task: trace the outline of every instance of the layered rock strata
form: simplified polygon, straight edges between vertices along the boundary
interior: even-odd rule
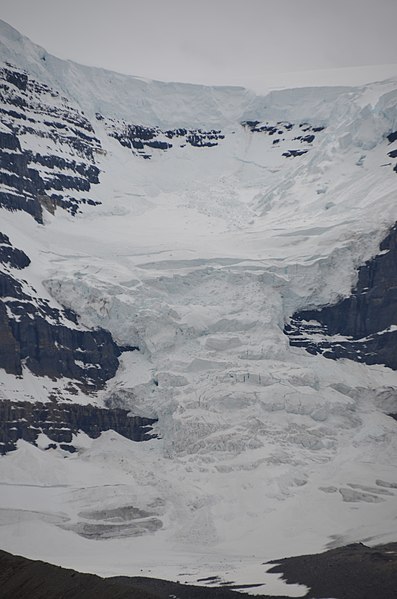
[[[331,359],[347,358],[368,364],[384,364],[393,369],[397,369],[397,223],[381,243],[379,254],[359,268],[357,284],[349,296],[334,304],[317,309],[302,310],[295,313],[285,327],[291,346],[303,347],[312,354],[321,354]]]
[[[133,441],[145,441],[153,438],[152,426],[157,420],[129,415],[128,410],[100,408],[92,405],[85,405],[50,402],[46,403],[14,402],[7,400],[0,400],[0,454],[4,454],[17,448],[17,441],[21,439],[36,445],[39,435],[43,434],[48,438],[44,449],[54,449],[58,448],[73,453],[77,450],[72,438],[82,431],[91,438],[98,438],[101,433],[110,429]]]

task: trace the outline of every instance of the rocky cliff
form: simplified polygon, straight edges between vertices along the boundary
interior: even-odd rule
[[[334,359],[347,358],[368,364],[383,364],[397,370],[397,225],[395,225],[379,246],[379,254],[358,269],[358,281],[350,296],[346,297],[335,304],[312,310],[302,310],[295,313],[284,329],[289,338],[291,346],[303,347],[312,354],[320,353],[325,357]]]
[[[53,213],[58,206],[75,215],[81,204],[94,205],[98,203],[84,195],[91,190],[91,185],[99,183],[99,169],[95,162],[95,155],[101,151],[100,141],[95,136],[92,125],[83,113],[57,91],[29,76],[26,72],[9,65],[0,68],[0,115],[1,119],[0,140],[0,206],[12,210],[22,210],[32,215],[39,224],[43,222],[42,207]]]
[[[73,311],[52,307],[48,299],[39,297],[35,289],[19,276],[18,272],[29,267],[30,259],[24,252],[14,247],[6,234],[0,234],[0,367],[10,374],[21,375],[24,364],[34,375],[50,377],[54,379],[65,377],[79,381],[88,391],[103,387],[106,381],[114,376],[118,367],[118,358],[121,352],[109,333],[103,330],[88,330],[78,325],[77,315]]]
[[[16,449],[17,440],[22,439],[36,445],[39,435],[44,434],[48,442],[44,444],[44,449],[59,448],[72,453],[77,450],[73,442],[73,436],[82,431],[91,438],[97,438],[103,432],[111,429],[130,440],[137,441],[144,441],[155,437],[151,432],[152,426],[157,420],[128,415],[128,410],[99,408],[91,405],[81,405],[70,403],[64,403],[50,402],[46,403],[12,402],[8,400],[0,400],[0,455]]]

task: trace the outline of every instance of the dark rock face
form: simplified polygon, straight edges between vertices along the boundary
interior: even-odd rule
[[[350,296],[333,305],[327,306],[317,310],[305,310],[295,313],[285,328],[285,332],[289,336],[291,345],[305,348],[312,354],[322,353],[326,358],[348,358],[370,364],[383,364],[397,370],[397,316],[397,225],[395,225],[380,245],[380,254],[359,268],[357,284]],[[314,341],[310,335],[321,333],[325,338],[321,341]],[[326,337],[339,334],[348,338],[335,341]]]
[[[213,147],[218,145],[218,139],[224,139],[224,135],[222,135],[220,130],[214,130],[207,132],[205,132],[199,129],[195,131],[190,131],[186,138],[186,143],[187,143],[195,147]]]
[[[4,131],[0,133],[0,206],[9,210],[22,210],[33,216],[37,222],[42,223],[42,208],[38,196],[44,194],[44,183],[37,171],[28,168],[28,159],[27,155],[23,153],[17,136],[12,132],[6,132]]]
[[[265,133],[270,136],[272,136],[280,130],[280,134],[283,132],[279,126],[282,123],[278,123],[274,125],[267,123],[269,122],[263,123],[259,121],[252,121],[248,120],[241,123],[242,126],[248,128],[251,132],[260,133]],[[290,130],[294,124],[288,123],[285,129]]]
[[[2,590],[2,599],[37,599],[63,597],[70,599],[168,599],[172,597],[182,599],[233,599],[248,596],[233,589],[243,589],[244,585],[239,586],[230,584],[216,587],[201,587],[153,578],[121,576],[103,579],[95,575],[85,574],[48,564],[44,562],[31,560],[0,551],[0,582]],[[340,599],[394,599],[397,582],[396,553],[397,548],[395,543],[370,548],[360,544],[351,545],[316,555],[309,555],[277,560],[280,565],[274,566],[270,572],[282,574],[289,583],[300,583],[311,587],[305,596],[306,599],[333,597]],[[253,595],[265,599],[276,599],[273,595]],[[254,593],[256,584],[250,585]],[[288,599],[284,595],[277,599]],[[216,577],[208,577],[207,582]]]
[[[59,567],[40,561],[31,560],[2,551],[0,551],[0,582],[2,599],[53,599],[57,598],[68,599],[167,599],[171,598],[188,599],[246,599],[246,594],[220,587],[214,588],[195,586],[153,578],[135,577],[122,577],[104,578],[94,575],[80,573],[74,570]],[[265,599],[276,599],[273,597],[261,595]],[[288,599],[280,596],[277,599]]]
[[[91,124],[80,111],[75,108],[56,91],[32,79],[25,73],[9,65],[0,69],[0,113],[2,124],[0,131],[0,206],[10,210],[22,210],[32,215],[39,224],[43,222],[42,210],[43,206],[53,212],[58,205],[75,215],[81,204],[97,205],[94,201],[72,195],[90,191],[91,185],[99,183],[99,169],[95,163],[95,154],[102,152],[100,141],[96,138]],[[47,140],[48,148],[39,152],[28,149],[33,138]]]
[[[51,324],[47,319],[52,309],[46,310],[41,306],[42,317],[34,304],[10,305],[12,315],[20,318],[9,318],[8,323],[4,324],[5,316],[3,312],[3,333],[8,340],[12,341],[12,353],[16,359],[16,367],[10,371],[8,363],[0,364],[6,371],[15,374],[22,374],[22,362],[34,374],[40,376],[47,376],[53,379],[65,377],[80,381],[93,390],[103,387],[106,381],[114,376],[119,365],[118,358],[120,351],[112,339],[110,333],[104,330],[86,331],[70,328],[62,324]]]
[[[389,142],[389,144],[394,144],[397,140],[397,131],[396,131],[389,133],[386,137],[386,138]],[[387,153],[390,158],[397,158],[397,149],[394,149]],[[397,173],[397,162],[394,166],[393,171]]]
[[[297,157],[305,154],[309,151],[307,150],[302,150],[298,149],[296,150],[288,150],[288,151],[283,153],[282,156],[287,157]]]
[[[25,253],[18,249],[14,248],[10,242],[9,238],[4,234],[0,232],[0,263],[5,264],[13,268],[22,269],[30,265],[30,259]]]
[[[85,405],[51,402],[47,403],[13,402],[6,400],[0,400],[0,455],[16,449],[16,443],[20,438],[35,445],[39,434],[44,433],[54,443],[49,443],[47,449],[58,447],[73,454],[76,450],[72,443],[73,435],[81,431],[85,433],[91,438],[98,438],[101,433],[110,429],[133,441],[144,441],[155,437],[151,432],[152,426],[157,420],[127,415],[129,410],[101,408],[90,405]]]
[[[6,307],[0,304],[0,366],[8,373],[21,374],[21,362],[20,355],[16,341],[9,326],[9,320]]]
[[[21,375],[23,363],[33,373],[39,376],[46,376],[56,379],[65,377],[77,380],[88,390],[101,389],[107,380],[115,375],[119,364],[118,359],[121,351],[106,330],[84,330],[78,327],[76,314],[69,310],[63,310],[51,307],[48,300],[38,297],[36,291],[23,280],[18,280],[8,267],[23,269],[31,263],[27,255],[19,249],[14,248],[6,235],[0,234],[0,304],[0,366],[9,374]]]
[[[390,143],[394,143],[392,142],[397,141],[397,131],[394,131],[387,135],[387,138]]]
[[[120,120],[106,118],[102,115],[98,113],[95,117],[104,123],[109,136],[117,139],[121,145],[130,149],[134,155],[140,156],[145,159],[150,159],[153,154],[150,150],[168,150],[175,146],[183,147],[187,144],[199,148],[217,146],[219,141],[225,137],[220,130],[203,131],[202,129],[191,129],[181,128],[170,130],[162,130],[157,127],[151,127],[134,124],[130,124]],[[173,140],[173,143],[167,140]]]
[[[99,169],[95,163],[95,155],[103,151],[91,124],[82,113],[56,91],[36,81],[18,69],[7,66],[0,69],[0,206],[12,211],[22,210],[33,216],[37,222],[43,223],[43,208],[53,214],[59,206],[74,215],[83,204],[94,206],[99,203],[81,196],[99,182]],[[10,374],[21,375],[23,364],[35,375],[57,379],[63,377],[74,379],[87,391],[99,389],[117,372],[120,351],[109,333],[103,330],[88,331],[78,326],[76,315],[71,311],[51,307],[49,300],[38,297],[38,293],[11,269],[25,269],[31,262],[25,253],[14,247],[6,235],[0,234],[0,367]],[[43,150],[37,151],[37,140],[43,140]],[[36,149],[30,149],[33,142]]]
[[[287,121],[280,121],[276,123],[262,122],[255,120],[248,120],[241,123],[244,128],[248,129],[253,133],[261,133],[270,136],[286,136],[284,137],[276,137],[272,142],[272,146],[281,146],[280,142],[285,142],[284,148],[287,143],[300,141],[298,143],[309,145],[309,148],[302,149],[298,148],[288,149],[280,154],[286,158],[295,158],[306,154],[309,150],[316,138],[315,133],[323,131],[326,126],[314,126],[309,123],[302,123],[296,125]],[[294,129],[299,128],[299,133],[308,133],[305,135],[300,134],[293,137],[287,135]]]
[[[277,560],[277,565],[270,569],[270,573],[282,574],[284,579],[290,584],[295,583],[303,584],[311,588],[305,596],[306,598],[335,597],[339,599],[392,599],[396,596],[397,580],[397,543],[372,547],[367,547],[361,543],[357,543],[318,554],[301,556]]]
[[[79,573],[73,570],[62,568],[39,561],[35,561],[0,551],[0,580],[2,599],[37,599],[63,597],[70,599],[153,599],[158,596],[133,587],[126,586],[120,583],[112,582],[95,575]]]

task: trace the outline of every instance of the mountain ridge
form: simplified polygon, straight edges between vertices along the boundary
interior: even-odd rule
[[[383,280],[388,281],[387,259],[378,260],[379,245],[396,223],[397,85],[391,80],[359,87],[282,90],[261,98],[247,91],[144,82],[115,76],[61,62],[16,35],[1,71],[1,168],[0,172],[2,304],[1,335],[21,358],[18,373],[1,363],[0,399],[22,408],[18,418],[9,414],[6,431],[17,447],[0,458],[2,536],[4,549],[105,575],[148,574],[176,579],[185,571],[187,582],[218,575],[248,585],[260,573],[263,589],[300,596],[306,589],[288,586],[263,572],[263,561],[363,540],[374,543],[396,539],[394,526],[396,426],[397,373],[382,363],[362,364],[356,346],[351,359],[332,360],[291,346],[282,329],[295,312],[329,306],[351,295],[363,263],[384,264]],[[153,429],[143,444],[107,427],[114,414],[143,418]],[[84,421],[53,420],[54,409],[70,404]],[[110,362],[96,342],[101,335],[107,338]],[[38,411],[29,425],[22,419]],[[395,314],[392,293],[388,313]]]

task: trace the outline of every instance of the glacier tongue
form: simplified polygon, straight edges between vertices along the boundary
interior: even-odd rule
[[[397,85],[394,80],[358,88],[316,88],[279,91],[262,98],[239,88],[210,88],[144,81],[60,61],[2,24],[0,40],[5,59],[69,98],[67,102],[48,92],[48,104],[61,131],[66,111],[86,112],[96,149],[94,160],[100,179],[90,191],[96,205],[81,205],[78,214],[43,209],[43,226],[24,213],[2,210],[2,232],[33,260],[22,275],[48,302],[76,311],[81,328],[106,328],[120,346],[140,350],[123,352],[116,376],[91,397],[79,391],[73,401],[131,410],[133,415],[156,418],[157,439],[136,444],[109,430],[95,440],[76,433],[73,444],[77,451],[68,457],[60,448],[51,449],[43,432],[36,448],[20,440],[18,450],[0,459],[2,490],[0,497],[1,535],[4,549],[102,574],[140,574],[176,578],[183,572],[187,581],[222,572],[240,582],[253,582],[246,576],[265,578],[263,560],[323,549],[329,543],[394,539],[397,532],[393,518],[397,480],[395,422],[388,414],[397,414],[397,373],[381,365],[368,366],[346,360],[332,361],[290,346],[282,330],[288,317],[298,310],[326,305],[348,295],[357,278],[357,267],[377,253],[380,242],[397,219],[395,162]],[[76,163],[79,153],[45,123],[45,137],[19,127],[7,101],[2,103],[5,126],[15,128],[24,151],[63,156]],[[39,401],[69,382],[35,378],[26,368],[20,380],[1,372],[0,393],[5,400],[28,394]],[[222,132],[214,145],[202,145],[215,126]],[[145,161],[136,150],[141,144],[150,155]],[[168,147],[147,143],[153,136]],[[303,589],[288,589],[299,597]]]

